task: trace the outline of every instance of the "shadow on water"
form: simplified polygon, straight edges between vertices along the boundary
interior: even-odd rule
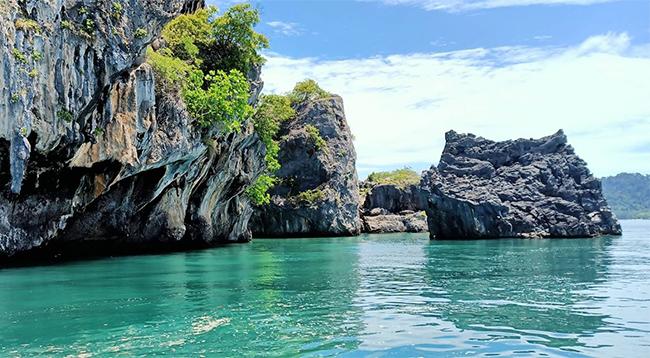
[[[357,349],[355,337],[360,328],[359,310],[352,303],[358,284],[356,277],[358,257],[356,244],[342,240],[336,249],[307,240],[298,240],[286,245],[278,241],[260,241],[249,245],[229,246],[211,250],[156,256],[124,257],[112,259],[70,263],[62,266],[36,267],[3,271],[0,275],[0,312],[3,318],[0,322],[0,356],[13,352],[23,355],[47,352],[52,355],[77,355],[86,352],[110,354],[124,352],[137,355],[163,352],[244,355],[253,352],[337,352]]]

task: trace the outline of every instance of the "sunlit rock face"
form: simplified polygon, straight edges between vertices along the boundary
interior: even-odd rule
[[[0,41],[0,163],[0,258],[35,249],[73,243],[109,241],[124,244],[201,244],[250,240],[248,221],[253,210],[243,191],[263,172],[264,146],[253,131],[252,124],[246,123],[240,132],[225,134],[218,128],[203,130],[195,126],[179,98],[157,89],[154,72],[144,61],[144,51],[165,23],[182,12],[193,10],[203,5],[203,1],[161,0],[123,2],[119,15],[111,1],[28,1],[19,3],[12,0],[0,4],[0,19],[3,25]],[[258,96],[262,84],[258,70],[250,73],[252,101]]]
[[[446,134],[446,145],[438,165],[424,174],[421,185],[427,196],[427,216],[431,238],[456,239],[515,237],[590,237],[610,234],[617,235],[621,233],[621,227],[603,197],[600,181],[591,174],[585,162],[576,155],[563,132],[539,139],[520,139],[512,141],[496,142],[469,134],[461,134],[451,131]]]
[[[297,106],[297,114],[296,118],[282,124],[279,135],[281,139],[279,159],[282,167],[277,174],[279,182],[271,192],[271,203],[258,208],[251,222],[252,231],[259,236],[285,237],[290,236],[329,236],[358,235],[360,231],[359,206],[359,192],[357,174],[355,166],[356,156],[351,132],[345,117],[342,99],[336,95],[328,98],[308,101]],[[320,146],[316,145],[315,140],[308,130],[308,125],[317,128],[324,143]]]

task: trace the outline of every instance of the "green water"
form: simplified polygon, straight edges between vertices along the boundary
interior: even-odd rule
[[[425,234],[377,235],[354,238],[266,240],[203,251],[153,256],[125,257],[63,264],[55,266],[0,270],[0,356],[111,356],[121,353],[127,356],[165,353],[171,356],[320,356],[329,355],[370,356],[473,356],[478,355],[647,357],[650,353],[650,221],[628,221],[624,223],[625,237],[617,238],[559,240],[512,240],[457,242],[430,242]]]

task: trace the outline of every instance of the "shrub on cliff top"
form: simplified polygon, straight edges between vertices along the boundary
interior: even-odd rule
[[[332,94],[322,89],[317,83],[317,82],[311,79],[307,79],[303,81],[298,83],[297,83],[292,91],[288,95],[293,105],[309,100],[315,100],[332,96]]]
[[[236,69],[243,73],[247,73],[252,67],[263,63],[264,59],[258,52],[262,49],[268,47],[268,40],[262,35],[254,31],[254,26],[260,21],[258,11],[247,4],[238,4],[227,10],[223,15],[216,17],[218,10],[214,7],[208,7],[191,14],[181,15],[170,22],[162,31],[162,37],[175,56],[196,66],[205,72],[220,70],[227,71]]]
[[[392,171],[382,172],[373,172],[368,176],[367,181],[378,184],[390,184],[395,185],[399,187],[405,187],[411,185],[418,184],[421,178],[415,171],[409,168],[404,168]]]
[[[218,124],[223,124],[226,131],[238,130],[242,122],[251,117],[253,110],[248,103],[250,87],[243,73],[262,61],[262,57],[258,54],[258,50],[267,46],[267,41],[264,36],[256,33],[253,28],[259,20],[258,12],[249,5],[236,5],[217,18],[217,8],[211,7],[199,10],[193,14],[184,14],[171,21],[162,31],[162,36],[167,47],[156,51],[148,50],[148,61],[160,77],[160,81],[166,88],[180,91],[189,113],[203,127],[208,127]]]

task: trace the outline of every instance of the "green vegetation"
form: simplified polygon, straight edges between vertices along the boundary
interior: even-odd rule
[[[387,172],[373,172],[368,176],[367,181],[378,184],[390,184],[395,185],[399,187],[405,187],[411,185],[418,184],[420,181],[420,176],[413,170],[409,168],[405,168]]]
[[[20,94],[18,93],[13,93],[10,98],[12,103],[17,103],[20,99]]]
[[[241,124],[252,116],[254,110],[248,103],[250,86],[242,72],[262,62],[262,58],[257,51],[267,46],[267,41],[262,35],[255,33],[253,27],[259,20],[258,12],[249,5],[235,5],[219,17],[215,17],[217,10],[213,7],[202,9],[193,14],[181,15],[170,22],[162,31],[162,37],[168,47],[158,51],[148,50],[148,61],[157,73],[162,85],[169,89],[180,91],[189,112],[201,127],[221,125],[226,132],[239,130]]]
[[[602,184],[603,192],[608,203],[616,215],[621,219],[650,219],[650,175],[622,173],[612,177],[607,177],[602,179]]]
[[[37,62],[42,60],[43,59],[43,55],[40,51],[36,50],[33,50],[31,56],[33,60]]]
[[[324,150],[328,147],[326,147],[326,142],[322,137],[318,128],[312,125],[309,124],[304,127],[311,141],[316,149],[317,150]]]
[[[72,22],[68,20],[65,20],[61,21],[61,28],[64,29],[69,30],[73,30],[73,26],[74,27]]]
[[[94,20],[90,19],[85,19],[83,23],[83,31],[87,34],[91,36],[93,36],[95,32],[95,24]]]
[[[192,72],[190,82],[183,91],[183,95],[188,111],[201,127],[209,128],[222,123],[226,132],[238,131],[243,121],[251,117],[254,109],[248,104],[249,92],[249,85],[245,77],[238,70],[232,70],[228,73],[220,70],[216,72],[212,71],[207,75],[201,77],[202,71]]]
[[[31,78],[34,78],[38,76],[39,72],[36,68],[34,68],[28,72],[28,76]]]
[[[265,173],[247,190],[247,194],[253,203],[257,205],[262,205],[270,203],[270,196],[267,192],[276,184],[276,179],[272,174],[281,168],[278,159],[280,149],[277,136],[281,123],[294,117],[296,112],[291,106],[290,100],[287,96],[275,95],[264,95],[260,97],[259,104],[253,119],[255,130],[266,147],[265,163],[267,167]]]
[[[325,199],[325,195],[323,191],[319,189],[311,189],[302,192],[295,196],[295,199],[299,202],[304,202],[312,204]]]
[[[245,74],[254,66],[262,64],[264,60],[258,51],[268,47],[268,40],[262,35],[255,32],[254,27],[259,21],[259,12],[248,4],[238,4],[227,10],[223,15],[216,17],[217,10],[214,6],[199,10],[193,14],[181,15],[170,22],[162,31],[162,37],[168,45],[174,56],[185,61],[206,73],[213,70],[229,71],[235,69]]]
[[[104,133],[104,129],[102,128],[97,127],[93,132],[93,135],[96,137],[101,137]]]
[[[276,178],[268,174],[262,174],[252,185],[246,189],[246,194],[253,204],[258,205],[264,205],[270,203],[270,194],[267,192],[276,184]]]
[[[12,50],[13,57],[19,62],[23,64],[25,64],[28,62],[27,58],[28,57],[19,50],[15,48]]]
[[[19,18],[15,20],[15,26],[16,30],[17,30],[25,32],[29,32],[31,31],[36,33],[40,33],[41,31],[41,26],[35,21],[31,19]]]
[[[73,121],[73,117],[72,113],[64,109],[60,109],[56,114],[57,118],[64,121],[65,122],[69,123]]]
[[[263,95],[260,99],[259,104],[253,119],[255,128],[266,148],[266,154],[265,158],[267,165],[267,170],[271,173],[276,171],[281,167],[278,161],[279,145],[277,141],[277,136],[281,123],[294,117],[296,111],[291,107],[289,97],[278,95]]]
[[[123,14],[124,9],[121,3],[117,1],[116,1],[112,3],[112,15],[111,13],[112,18],[116,20],[120,20]]]
[[[138,28],[134,33],[134,37],[138,39],[140,39],[145,37],[148,35],[148,31],[144,28]]]
[[[288,95],[291,101],[292,105],[296,105],[305,101],[310,100],[315,100],[332,96],[332,94],[322,89],[317,83],[317,82],[311,79],[308,79],[301,82],[297,83],[291,93]]]

